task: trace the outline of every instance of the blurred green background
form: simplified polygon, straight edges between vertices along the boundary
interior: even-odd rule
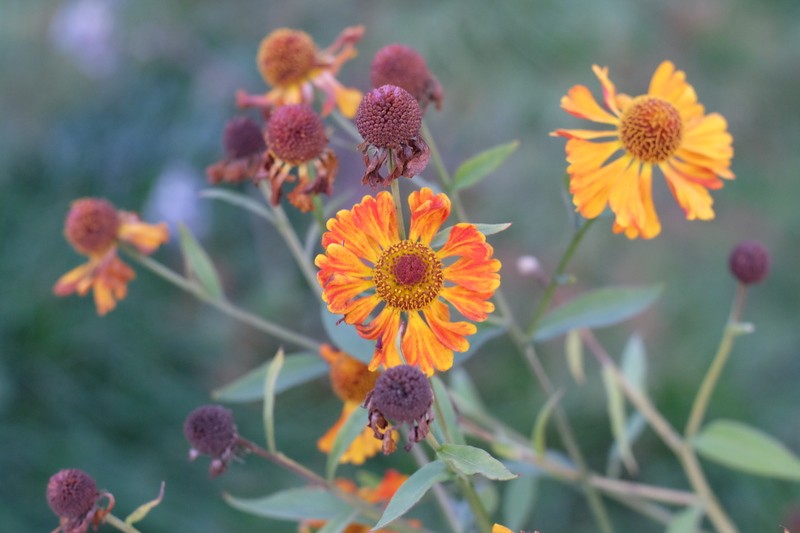
[[[343,67],[344,83],[367,90],[370,59],[384,45],[400,41],[421,51],[446,91],[443,111],[428,113],[428,122],[451,170],[466,157],[492,145],[519,138],[521,147],[498,172],[463,197],[476,222],[514,222],[513,228],[491,239],[503,263],[504,288],[523,317],[540,293],[532,280],[516,273],[517,257],[532,254],[552,270],[570,235],[569,215],[561,195],[565,143],[546,134],[559,127],[585,127],[558,108],[559,98],[576,82],[600,93],[590,65],[608,65],[619,91],[644,93],[654,68],[665,58],[684,70],[706,108],[726,115],[734,139],[736,180],[714,194],[717,219],[708,223],[685,221],[661,180],[655,188],[664,233],[654,241],[631,241],[611,233],[608,219],[596,224],[570,267],[581,289],[609,285],[666,282],[667,292],[646,315],[600,335],[612,353],[619,353],[631,332],[640,331],[648,348],[650,392],[671,422],[682,428],[696,389],[716,347],[735,288],[725,266],[730,248],[743,238],[760,239],[772,252],[773,270],[767,281],[751,290],[745,315],[757,332],[738,341],[709,416],[735,418],[765,430],[800,453],[798,293],[800,166],[800,3],[793,0],[679,0],[439,1],[256,2],[82,0],[39,2],[4,0],[0,6],[0,200],[0,431],[0,523],[3,531],[50,531],[57,521],[46,506],[44,491],[48,477],[60,468],[81,467],[116,495],[119,516],[156,495],[160,481],[166,480],[166,500],[141,526],[142,531],[294,531],[295,524],[263,521],[228,508],[219,493],[256,497],[300,482],[252,458],[209,481],[206,460],[189,465],[180,424],[191,409],[209,401],[209,392],[272,356],[279,344],[179,292],[140,268],[127,299],[104,319],[97,316],[90,298],[55,298],[50,290],[57,277],[82,261],[62,238],[62,223],[70,202],[79,196],[102,196],[153,221],[166,213],[189,224],[202,239],[223,276],[231,301],[321,339],[318,306],[273,230],[229,206],[194,197],[205,184],[203,168],[221,156],[220,131],[235,112],[233,94],[240,87],[256,93],[265,88],[253,62],[256,48],[263,35],[282,25],[306,30],[324,48],[349,24],[367,26],[358,57]],[[526,433],[544,398],[507,342],[496,339],[465,364],[486,399],[507,423]],[[707,464],[707,471],[722,500],[744,531],[777,531],[800,512],[799,485],[752,477]],[[314,444],[341,409],[324,379],[279,397],[279,444],[318,470],[325,460]],[[569,389],[564,401],[591,465],[602,472],[611,439],[596,365],[588,364],[589,383],[577,388],[565,372],[561,342],[553,341],[539,350],[557,383]],[[571,489],[545,481],[528,528],[548,533],[594,530],[583,499]],[[645,482],[687,487],[677,464],[649,430],[635,448]],[[354,200],[362,195],[360,158],[339,146],[342,168],[336,187]],[[241,433],[255,440],[262,439],[259,405],[234,407]],[[609,503],[618,531],[662,531],[657,526]],[[402,452],[370,463],[376,471],[392,465],[410,472],[410,459]],[[155,256],[175,269],[182,266],[173,242]]]

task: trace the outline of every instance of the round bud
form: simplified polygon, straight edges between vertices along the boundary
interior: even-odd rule
[[[391,148],[407,143],[412,139],[418,136],[422,122],[422,112],[416,99],[406,90],[393,85],[383,85],[366,94],[359,105],[356,115],[355,122],[358,130],[366,142],[380,148]]]
[[[316,47],[312,38],[304,32],[297,30],[282,28],[274,31],[262,40],[257,57],[257,63],[263,77],[272,86],[284,86],[302,81],[315,66],[316,58]]]
[[[397,423],[410,423],[422,419],[431,407],[433,400],[433,392],[425,374],[415,366],[403,365],[387,369],[377,380],[369,403],[386,418]]]
[[[235,446],[238,434],[231,411],[218,405],[205,405],[197,408],[188,415],[184,423],[183,429],[186,439],[197,452],[214,457],[220,457]]]
[[[73,202],[65,221],[64,233],[69,243],[79,252],[84,254],[99,253],[104,251],[114,243],[120,223],[117,212],[114,206],[106,200],[94,198],[83,198]]]
[[[736,246],[731,253],[729,259],[729,266],[732,274],[743,284],[750,284],[758,282],[764,279],[769,271],[770,263],[770,257],[768,252],[762,244],[756,241],[743,241]]]
[[[237,117],[228,121],[224,129],[223,136],[223,142],[225,150],[227,156],[234,159],[244,158],[252,156],[264,151],[266,149],[266,145],[263,134],[260,127],[252,120],[246,117]]]
[[[309,105],[304,104],[285,105],[276,109],[271,116],[267,128],[267,139],[270,149],[277,158],[293,164],[305,163],[319,156],[327,144],[323,121]]]
[[[53,475],[49,480],[46,492],[47,501],[51,509],[57,516],[70,519],[78,519],[88,514],[94,506],[98,497],[98,493],[94,479],[82,470],[74,469],[64,469]]]

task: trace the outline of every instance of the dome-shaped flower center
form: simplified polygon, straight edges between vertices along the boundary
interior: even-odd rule
[[[419,134],[422,122],[422,112],[416,99],[406,90],[393,85],[383,85],[366,94],[359,105],[356,115],[355,122],[358,130],[366,142],[380,148],[395,148],[407,143]]]
[[[327,144],[323,121],[310,106],[305,104],[280,106],[271,116],[267,128],[267,139],[270,150],[280,159],[293,164],[305,163],[319,156]]]
[[[421,419],[432,404],[433,398],[431,387],[424,373],[414,366],[402,365],[387,369],[377,380],[370,400],[371,404],[386,418],[399,423],[405,422],[409,423]]]
[[[197,408],[188,415],[183,426],[184,435],[193,448],[200,453],[214,457],[219,457],[234,446],[238,437],[238,433],[231,411],[223,407],[215,405],[205,405]]]
[[[376,381],[380,374],[376,372],[370,372],[367,365],[358,360],[351,357],[342,356],[337,358],[331,365],[330,376],[331,385],[336,395],[343,401],[363,402],[366,396],[374,386]]]
[[[226,153],[228,157],[236,159],[243,158],[258,154],[266,149],[266,145],[263,134],[259,125],[250,119],[245,117],[238,117],[230,120],[226,125],[223,134],[223,142]]]
[[[261,42],[257,57],[258,67],[263,77],[270,85],[280,87],[299,82],[306,78],[315,65],[316,47],[312,38],[304,32],[285,28],[281,28],[272,32]]]
[[[425,93],[431,89],[433,78],[423,57],[416,51],[406,46],[398,44],[392,44],[381,49],[374,57],[371,68],[371,82],[374,88],[389,84],[398,86],[409,92],[419,101],[429,96]]]
[[[119,228],[119,219],[115,207],[105,200],[93,198],[87,198],[74,201],[65,221],[65,235],[67,239],[77,251],[85,254],[100,253],[108,249],[113,243]]]
[[[672,156],[679,147],[682,139],[683,126],[679,111],[671,104],[662,99],[648,96],[642,96],[635,99],[631,105],[622,114],[619,130],[621,140],[626,149],[637,158],[648,163],[660,163]]]
[[[401,241],[391,246],[383,252],[374,268],[374,279],[377,295],[392,307],[407,311],[423,309],[437,297],[443,286],[444,281],[443,266],[429,246],[409,241]]]
[[[98,493],[94,479],[83,471],[76,469],[66,469],[54,474],[49,480],[46,491],[47,500],[50,507],[57,516],[67,518],[76,519],[86,515],[93,507],[97,499]]]

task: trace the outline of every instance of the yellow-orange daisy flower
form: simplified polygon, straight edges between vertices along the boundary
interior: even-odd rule
[[[444,245],[436,252],[430,244],[451,211],[451,202],[445,194],[435,194],[427,187],[409,194],[411,218],[408,239],[401,239],[392,195],[385,190],[375,197],[367,196],[350,210],[342,210],[326,224],[328,231],[321,237],[325,253],[317,256],[315,262],[320,269],[318,279],[323,289],[323,299],[332,313],[344,315],[343,321],[355,325],[361,337],[376,341],[376,348],[369,367],[372,371],[381,366],[392,367],[405,363],[419,368],[428,375],[452,367],[454,351],[463,352],[470,347],[466,337],[476,332],[475,324],[464,321],[451,321],[449,303],[468,320],[483,321],[495,307],[489,300],[500,283],[500,262],[492,257],[493,249],[486,241],[485,237],[473,224],[459,223],[452,228]],[[403,356],[398,349],[398,336]]]
[[[265,109],[291,104],[305,103],[310,105],[313,101],[315,87],[324,93],[325,97],[321,114],[328,115],[337,105],[345,117],[352,118],[361,99],[361,91],[345,87],[335,78],[343,63],[357,55],[355,44],[363,37],[364,26],[347,27],[330,47],[320,51],[311,37],[303,31],[286,28],[276,29],[261,41],[257,56],[257,65],[266,82],[274,88],[264,95],[250,95],[241,90],[236,93],[237,104],[242,107],[259,107]]]
[[[653,167],[659,167],[687,219],[709,220],[714,218],[713,200],[708,190],[722,188],[721,178],[733,180],[734,176],[729,167],[733,154],[732,137],[727,131],[726,119],[717,113],[705,114],[704,107],[698,103],[694,89],[685,80],[685,74],[668,61],[659,64],[651,80],[647,94],[635,97],[617,92],[609,78],[607,67],[592,66],[603,88],[604,110],[597,102],[587,87],[577,84],[561,99],[561,107],[574,116],[615,127],[609,130],[557,130],[550,135],[568,137],[566,147],[570,188],[577,211],[587,218],[596,218],[608,204],[616,216],[614,227],[616,233],[624,232],[628,238],[653,238],[660,233],[661,227],[653,203],[651,189]]]
[[[56,295],[65,296],[76,292],[83,297],[92,288],[98,315],[103,315],[115,308],[117,302],[126,296],[128,282],[135,278],[135,272],[117,257],[117,247],[119,243],[130,244],[143,253],[150,254],[169,239],[166,223],[152,225],[141,222],[136,214],[117,210],[106,200],[94,198],[85,198],[74,201],[66,218],[64,232],[67,239],[76,251],[89,257],[89,261],[64,274],[56,283],[53,290]]]
[[[492,528],[491,533],[514,533],[512,530],[504,526],[495,523]],[[538,533],[538,531],[537,531],[533,533]],[[519,533],[523,533],[525,532],[521,532]]]
[[[330,453],[339,431],[352,412],[358,408],[374,385],[380,373],[376,372],[370,372],[367,365],[343,352],[335,349],[328,345],[323,345],[320,350],[320,354],[330,365],[330,381],[335,394],[344,402],[342,413],[339,419],[317,442],[318,449],[324,453]],[[351,463],[357,465],[363,464],[365,460],[377,454],[381,449],[381,441],[376,440],[371,429],[365,425],[363,431],[352,443],[340,459],[340,463]]]

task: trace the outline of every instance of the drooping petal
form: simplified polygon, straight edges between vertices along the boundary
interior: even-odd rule
[[[374,371],[382,365],[388,368],[399,365],[403,363],[397,347],[397,338],[400,330],[401,318],[399,310],[386,306],[369,324],[356,326],[359,333],[362,337],[372,340],[376,340],[376,348],[369,366],[369,371]]]
[[[559,136],[571,139],[578,139],[589,140],[610,137],[619,137],[618,130],[594,130],[572,129],[559,129],[550,133],[550,136]]]
[[[59,278],[53,288],[54,294],[58,296],[66,296],[77,292],[80,296],[84,296],[91,287],[92,279],[92,274],[96,267],[96,261],[90,261],[79,266],[71,270]]]
[[[608,142],[582,142],[577,140],[573,142],[569,141],[566,146],[567,160],[570,164],[567,171],[570,175],[577,175],[586,174],[594,171],[602,166],[617,152],[624,149],[622,144],[619,140]]]
[[[659,165],[676,200],[683,210],[687,219],[692,220],[696,219],[709,220],[714,218],[713,204],[713,200],[706,187],[689,179],[685,176],[677,171],[669,164],[671,162],[669,162]]]
[[[408,322],[406,330],[402,338],[401,345],[406,364],[418,367],[422,372],[429,376],[437,370],[444,371],[452,367],[453,359],[453,351],[441,343],[437,337],[425,322],[418,311],[408,312]]]
[[[119,212],[121,225],[118,230],[117,236],[120,241],[133,245],[141,252],[145,254],[149,254],[153,252],[160,246],[168,241],[169,237],[168,227],[164,222],[154,225],[141,222],[136,214],[127,212]]]
[[[409,196],[409,204],[411,213],[410,228],[408,239],[413,242],[419,241],[423,244],[428,245],[439,230],[442,224],[450,214],[451,202],[445,194],[434,194],[432,190],[426,187],[413,192]]]
[[[381,450],[382,442],[374,437],[373,431],[366,425],[363,430],[355,439],[341,457],[339,462],[344,464],[348,463],[356,465],[361,465],[369,458],[373,457]],[[359,408],[358,402],[345,402],[343,406],[342,414],[335,424],[321,437],[317,440],[317,448],[322,452],[326,454],[330,453],[336,438],[341,428],[353,411]]]
[[[692,86],[687,83],[685,72],[676,69],[673,63],[669,61],[664,61],[657,68],[651,80],[648,94],[665,99],[676,107],[685,122],[702,115],[704,110],[703,106],[698,103],[696,94]]]
[[[618,158],[612,162],[593,171],[588,171],[584,174],[572,173],[570,179],[570,191],[573,195],[573,202],[577,209],[584,217],[591,219],[599,216],[608,204],[609,196],[615,181],[629,163],[629,158]],[[573,151],[581,149],[575,146],[567,147]],[[573,142],[569,140],[568,145]],[[577,143],[582,141],[574,141]]]
[[[501,266],[500,261],[496,259],[485,261],[481,260],[477,261],[467,257],[462,257],[449,266],[445,267],[443,271],[446,280],[462,286],[477,292],[494,292],[500,284],[500,277],[498,273]]]
[[[475,325],[471,323],[462,321],[458,322],[451,322],[449,308],[443,301],[437,299],[432,302],[427,309],[423,311],[427,322],[431,330],[441,344],[454,351],[460,352],[464,352],[469,349],[469,343],[465,337],[476,333],[477,329]]]
[[[601,108],[588,88],[582,85],[575,85],[568,92],[561,100],[561,107],[566,111],[575,116],[602,123],[615,125],[619,122],[618,118]]]
[[[602,86],[604,101],[609,110],[611,110],[614,114],[618,116],[620,115],[620,111],[617,107],[617,95],[615,87],[608,75],[608,67],[599,67],[597,64],[592,66],[593,71],[600,81]]]
[[[629,239],[640,237],[647,239],[653,238],[659,234],[661,230],[661,225],[655,210],[652,197],[652,165],[642,165],[641,173],[639,177],[639,195],[643,204],[644,210],[644,218],[638,223],[633,223],[627,227],[621,225],[615,221],[613,230],[616,233],[624,232]]]
[[[347,324],[352,324],[359,325],[364,323],[376,307],[381,303],[381,298],[374,294],[350,302],[345,313],[344,319]]]
[[[609,205],[616,216],[616,222],[623,227],[633,226],[640,228],[644,226],[645,216],[645,210],[644,203],[640,195],[639,182],[641,163],[628,157],[624,157],[629,162],[623,171],[614,181],[609,194]]]
[[[460,286],[443,287],[440,295],[449,302],[463,315],[470,320],[479,321],[484,321],[490,312],[494,311],[494,303],[485,300],[492,297],[492,293],[479,293]]]

